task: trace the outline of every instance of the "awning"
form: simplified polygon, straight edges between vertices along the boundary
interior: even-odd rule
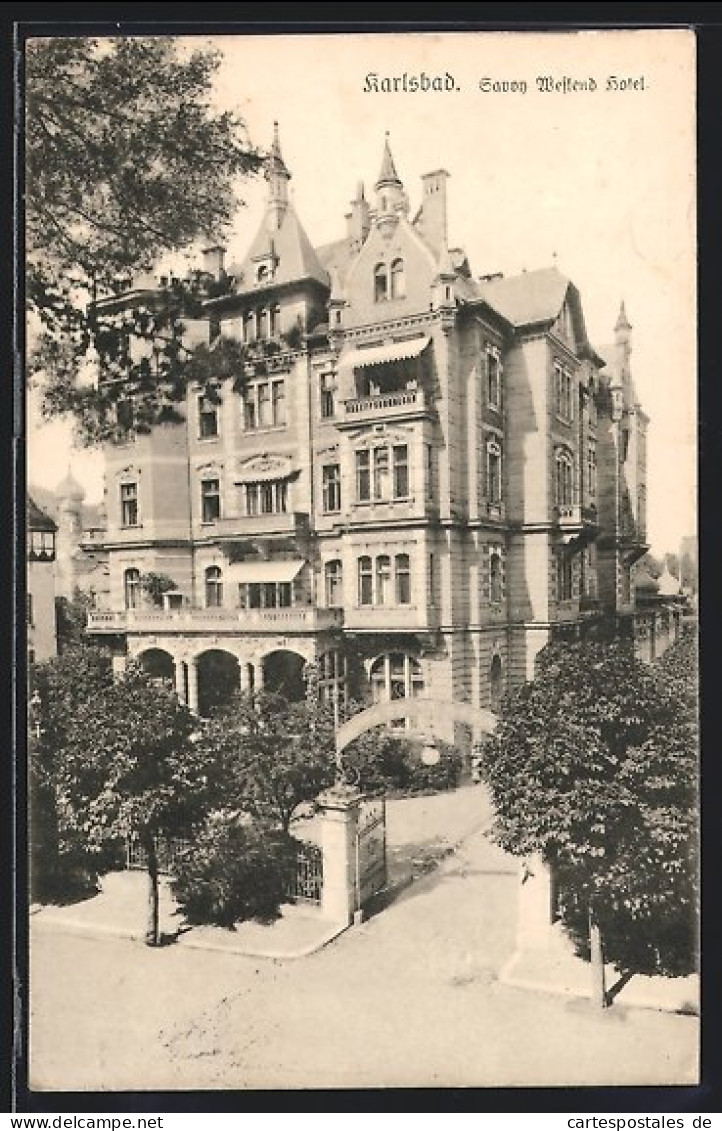
[[[237,563],[229,569],[229,575],[236,583],[292,582],[306,563],[302,560],[282,560],[280,561],[249,561]]]
[[[363,349],[350,350],[340,356],[339,361],[340,367],[352,369],[388,363],[418,357],[429,344],[430,340],[429,336],[424,336]]]

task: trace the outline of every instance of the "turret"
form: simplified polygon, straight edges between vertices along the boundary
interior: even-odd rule
[[[358,253],[368,234],[370,227],[370,208],[366,200],[363,182],[359,180],[355,198],[351,203],[351,211],[346,215],[347,225],[347,236],[353,253]]]
[[[409,209],[408,197],[396,170],[390,147],[388,131],[385,138],[381,169],[375,186],[377,219],[382,220],[386,217],[393,216],[398,213],[406,215]]]
[[[56,495],[58,502],[56,550],[56,588],[58,596],[63,596],[72,600],[75,582],[73,563],[73,557],[78,547],[82,533],[82,506],[85,495],[85,491],[81,484],[76,481],[69,466],[67,475],[56,488]]]
[[[281,153],[278,122],[274,121],[273,141],[266,162],[264,175],[269,187],[267,218],[269,231],[274,232],[280,230],[289,202],[288,185],[291,175],[285,164]]]

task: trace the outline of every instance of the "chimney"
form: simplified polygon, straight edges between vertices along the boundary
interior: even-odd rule
[[[370,228],[370,210],[365,195],[363,182],[359,181],[355,198],[351,203],[351,212],[347,214],[347,235],[353,251],[357,252],[364,243]]]
[[[422,175],[422,211],[420,227],[423,236],[434,249],[438,252],[447,247],[447,219],[446,180],[449,175],[447,171],[441,169]]]
[[[219,244],[214,244],[203,249],[203,271],[208,274],[213,276],[217,282],[225,275],[225,258],[226,250],[224,246]]]

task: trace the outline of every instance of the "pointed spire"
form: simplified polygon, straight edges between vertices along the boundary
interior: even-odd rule
[[[622,300],[620,306],[618,317],[615,327],[615,331],[619,331],[621,329],[630,329],[632,328],[627,316],[624,299]]]
[[[291,175],[286,166],[282,155],[280,143],[279,125],[277,120],[273,121],[273,136],[271,146],[269,152],[269,163],[272,167],[274,172],[284,174],[290,179]]]
[[[393,184],[401,187],[402,183],[397,173],[390,147],[388,130],[385,135],[384,149],[380,174],[375,187],[378,188],[384,185],[389,185]]]
[[[81,502],[85,497],[85,491],[81,484],[73,477],[71,464],[69,461],[67,475],[58,485],[56,489],[56,494],[59,500],[66,500],[76,502]]]
[[[269,187],[268,196],[268,226],[270,231],[274,232],[280,229],[289,203],[289,194],[288,183],[291,178],[291,174],[286,166],[281,153],[278,122],[274,120],[273,138],[266,162],[264,175]]]

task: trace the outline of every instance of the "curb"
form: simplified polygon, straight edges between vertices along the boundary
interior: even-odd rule
[[[513,966],[518,962],[520,952],[516,952],[498,973],[497,980],[500,984],[521,989],[544,993],[548,995],[570,999],[591,1001],[591,995],[587,990],[568,985],[561,985],[548,978],[513,973]],[[669,1004],[662,1001],[641,1001],[632,994],[632,997],[620,998],[618,1004],[623,1009],[642,1009],[682,1016],[694,1016],[699,1018],[699,1002],[692,1002],[694,1009],[689,1011],[677,1005]],[[609,1014],[613,1009],[615,1004],[613,1001],[604,1012]]]

